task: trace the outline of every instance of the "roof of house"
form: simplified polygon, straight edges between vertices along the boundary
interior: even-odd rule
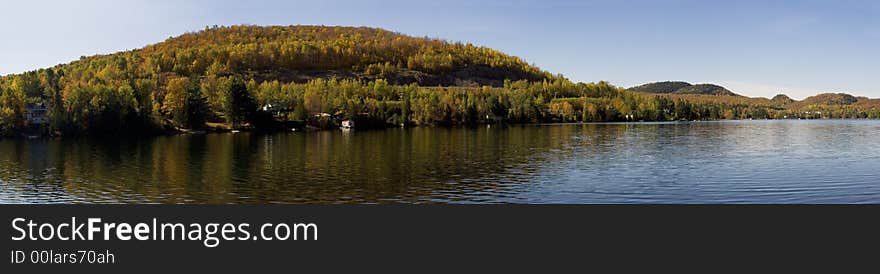
[[[31,109],[40,108],[46,108],[46,107],[45,103],[28,103],[27,106],[27,108]]]

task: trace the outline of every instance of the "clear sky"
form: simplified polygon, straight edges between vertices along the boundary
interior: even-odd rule
[[[119,1],[86,0],[74,1],[0,0],[0,74],[16,73],[75,60],[80,56],[139,48],[185,32],[203,29],[207,25],[255,24],[260,25],[293,25],[297,24],[373,26],[417,36],[427,36],[488,46],[522,58],[554,73],[560,73],[573,80],[586,82],[604,80],[626,87],[653,81],[680,80],[696,83],[719,83],[743,95],[768,97],[782,91],[797,99],[821,92],[846,92],[869,97],[880,97],[880,1],[692,1],[688,0],[618,1],[328,1],[215,1],[187,0]]]

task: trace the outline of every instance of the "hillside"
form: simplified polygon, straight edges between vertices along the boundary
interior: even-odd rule
[[[650,83],[630,88],[629,91],[635,92],[661,94],[683,94],[706,95],[733,96],[740,96],[723,87],[712,84],[701,84],[693,85],[687,82],[673,81],[667,81],[665,82],[660,82]]]
[[[328,77],[364,79],[368,80],[382,78],[394,84],[416,83],[424,86],[449,85],[482,85],[501,86],[505,79],[536,81],[551,78],[549,74],[517,58],[489,48],[434,39],[412,37],[381,29],[361,27],[288,26],[233,26],[207,28],[198,32],[188,33],[139,50],[103,56],[90,57],[58,68],[69,71],[83,71],[91,76],[113,63],[120,70],[145,76],[169,73],[185,76],[238,74],[259,80],[280,80],[286,82],[304,82],[311,79]]]

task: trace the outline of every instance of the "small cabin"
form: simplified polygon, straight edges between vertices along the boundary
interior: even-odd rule
[[[341,127],[345,129],[349,129],[354,128],[354,121],[352,120],[343,120],[341,123]]]
[[[48,113],[48,109],[44,103],[31,103],[27,105],[26,114],[26,121],[28,125],[44,125],[49,123]]]

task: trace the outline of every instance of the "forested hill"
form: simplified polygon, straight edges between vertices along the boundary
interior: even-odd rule
[[[233,26],[207,28],[201,31],[188,33],[142,49],[105,56],[91,57],[60,67],[66,71],[83,72],[78,77],[87,81],[91,77],[125,77],[130,75],[99,75],[110,63],[123,74],[135,74],[139,79],[164,74],[171,74],[183,76],[225,75],[242,75],[245,79],[268,80],[303,83],[313,78],[328,78],[369,80],[384,79],[393,84],[407,84],[414,83],[424,86],[484,86],[502,86],[504,79],[538,81],[551,78],[550,74],[520,59],[489,48],[428,38],[412,37],[382,29],[362,27],[289,26]]]
[[[51,131],[71,133],[99,132],[113,134],[124,130],[166,131],[170,128],[201,128],[207,122],[253,125],[259,120],[269,120],[257,108],[269,104],[297,110],[292,119],[304,120],[310,113],[330,113],[337,117],[353,117],[355,113],[364,113],[381,104],[383,120],[389,105],[399,112],[402,95],[396,92],[407,86],[437,87],[498,88],[512,82],[538,83],[568,81],[559,76],[554,76],[518,58],[490,48],[429,38],[413,37],[381,29],[364,27],[288,26],[231,26],[227,27],[207,27],[202,31],[187,33],[144,48],[105,55],[83,57],[79,60],[45,69],[0,77],[0,135],[7,135],[30,127],[26,114],[29,104],[44,103],[48,108]],[[323,84],[319,91],[305,90]],[[414,116],[410,113],[395,113],[399,116]]]
[[[693,85],[687,82],[673,81],[667,81],[665,82],[660,82],[650,83],[630,88],[629,91],[646,93],[665,94],[687,94],[708,95],[731,96],[740,96],[723,87],[712,84],[701,84]]]

